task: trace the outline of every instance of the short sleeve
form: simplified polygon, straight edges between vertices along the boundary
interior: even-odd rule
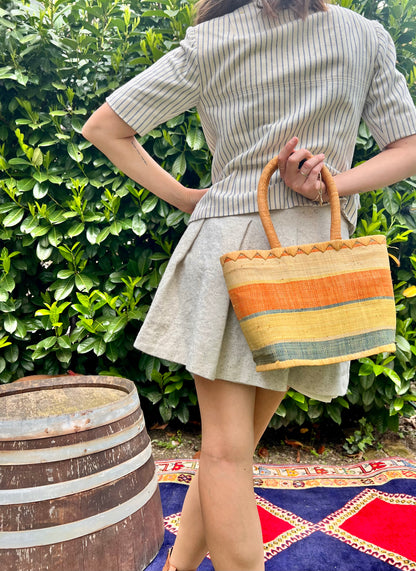
[[[373,22],[378,41],[378,47],[376,57],[374,73],[363,112],[363,118],[375,139],[380,149],[397,140],[416,133],[416,109],[409,91],[404,77],[396,68],[396,52],[392,38],[379,22]]]
[[[186,36],[179,46],[161,58],[151,66],[112,93],[106,100],[112,109],[130,126],[141,136],[162,123],[195,106],[199,99],[199,76],[198,61],[195,46],[195,28],[191,27],[187,31]]]

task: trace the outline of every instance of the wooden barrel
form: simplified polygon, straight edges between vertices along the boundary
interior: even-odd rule
[[[86,376],[69,376],[21,381],[0,387],[0,571],[142,571],[156,555],[163,541],[164,534],[162,508],[149,437],[146,430],[137,391],[133,382],[116,377]]]

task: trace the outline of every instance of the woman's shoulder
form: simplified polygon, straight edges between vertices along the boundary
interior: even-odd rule
[[[370,29],[368,30],[373,30],[378,27],[383,27],[380,23],[375,20],[371,20],[367,18],[363,15],[351,9],[334,4],[328,4],[328,13],[334,20],[344,21],[348,23],[354,24],[360,27]]]
[[[334,4],[329,4],[327,13],[335,25],[344,28],[346,35],[349,32],[355,36],[359,35],[367,42],[373,43],[374,46],[384,46],[391,42],[389,34],[379,21],[369,19],[362,15],[350,9]]]

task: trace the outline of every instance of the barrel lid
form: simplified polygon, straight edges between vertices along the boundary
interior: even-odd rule
[[[6,385],[0,386],[0,440],[30,439],[54,436],[87,430],[119,420],[129,415],[141,405],[134,382],[122,378],[107,376],[70,376],[22,380]]]

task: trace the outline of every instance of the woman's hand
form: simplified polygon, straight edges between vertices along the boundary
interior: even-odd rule
[[[279,154],[279,171],[282,179],[288,187],[310,200],[315,201],[320,201],[322,197],[323,202],[327,201],[325,184],[321,179],[321,171],[324,164],[324,154],[312,155],[310,151],[306,149],[294,150],[299,141],[297,137],[294,137],[286,144]]]

